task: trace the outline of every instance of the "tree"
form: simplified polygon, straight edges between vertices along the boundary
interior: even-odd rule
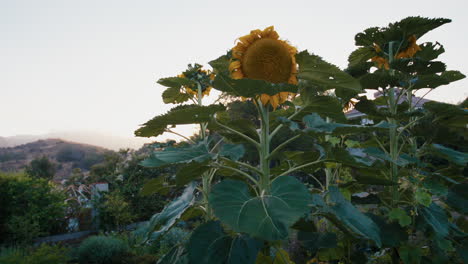
[[[32,177],[42,178],[45,179],[49,180],[53,179],[54,176],[56,171],[56,164],[55,164],[49,160],[46,156],[42,156],[42,157],[34,159],[30,163],[26,168],[26,173]]]

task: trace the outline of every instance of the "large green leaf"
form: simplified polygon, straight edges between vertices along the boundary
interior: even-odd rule
[[[227,157],[232,160],[236,161],[243,157],[245,153],[245,149],[243,145],[241,144],[223,144],[220,151],[219,151],[218,155],[225,157]]]
[[[283,92],[290,92],[297,93],[297,86],[290,84],[283,83],[277,84],[261,80],[247,79],[248,78],[240,79],[232,79],[224,74],[220,73],[216,75],[213,85],[214,88],[220,91],[225,92],[231,95],[252,98],[262,94],[274,95]]]
[[[209,64],[214,70],[217,73],[229,74],[229,67],[230,61],[229,54],[227,55],[223,55],[216,59],[209,62]]]
[[[317,55],[309,54],[308,51],[302,51],[296,55],[297,62],[299,66],[298,78],[306,80],[320,87],[327,89],[332,89],[337,88],[348,89],[356,91],[362,91],[359,81],[340,69],[336,66],[325,61]]]
[[[350,67],[366,62],[372,58],[373,57],[377,55],[377,53],[373,47],[368,46],[366,47],[360,47],[351,53],[348,58],[349,66]]]
[[[211,105],[207,106],[189,105],[181,105],[172,109],[168,112],[166,114],[157,116],[145,123],[138,129],[135,131],[135,135],[141,137],[150,137],[157,136],[163,134],[168,126],[186,124],[194,124],[199,123],[208,122],[213,115],[217,112],[225,110],[225,107],[221,105]]]
[[[300,231],[298,234],[298,239],[301,244],[306,248],[314,255],[316,251],[322,248],[333,248],[337,247],[337,235],[334,233],[328,232],[324,233],[316,232],[306,232]]]
[[[440,237],[444,237],[448,235],[449,233],[449,228],[450,224],[448,220],[448,218],[445,212],[441,207],[434,203],[431,203],[429,207],[422,207],[420,208],[420,212],[423,218],[426,222],[426,223],[430,225],[435,233]]]
[[[461,166],[465,166],[468,162],[468,154],[451,149],[438,144],[432,144],[427,150],[432,154],[436,155],[449,161],[452,162],[457,165]]]
[[[194,161],[192,161],[182,166],[176,173],[176,184],[180,186],[184,185],[192,181],[192,180],[201,179],[201,176],[211,168],[208,165],[208,161],[200,162]]]
[[[372,240],[380,247],[382,243],[381,241],[380,228],[371,218],[362,213],[347,200],[345,198],[337,187],[331,186],[329,189],[327,204],[325,206],[322,201],[313,203],[318,206],[319,212],[323,214],[340,228],[344,228],[350,232],[369,239]]]
[[[446,85],[452,82],[460,80],[467,77],[458,71],[446,71],[441,74],[434,74],[420,75],[416,78],[415,83],[412,87],[412,89],[416,89],[431,88],[433,89],[443,85]]]
[[[393,61],[390,65],[391,68],[399,71],[412,74],[415,73],[424,75],[427,74],[434,74],[443,72],[446,70],[446,66],[443,62],[437,61],[429,61],[423,60],[416,58],[404,58],[402,59],[397,59]]]
[[[295,119],[299,119],[307,114],[316,113],[322,116],[328,117],[334,120],[339,121],[345,121],[346,119],[344,114],[342,105],[338,98],[331,96],[318,96],[316,95],[305,98],[302,94],[301,97],[304,103],[303,109],[301,110],[301,114],[297,115]]]
[[[382,245],[385,247],[396,247],[408,240],[408,234],[406,233],[406,229],[402,228],[398,223],[387,223],[383,217],[369,213],[365,213],[369,217],[379,226],[381,235]]]
[[[453,208],[457,209],[461,213],[466,215],[468,212],[468,184],[466,183],[462,183],[464,184],[459,184],[455,185],[451,188],[450,189],[447,195],[446,201],[448,205],[449,205]]]
[[[430,19],[432,18],[416,17],[408,17],[398,22],[391,23],[386,27],[375,27],[364,30],[362,33],[358,33],[355,37],[355,42],[357,46],[371,46],[375,43],[382,47],[387,43],[391,41],[406,41],[411,36],[415,35],[417,39],[419,38],[428,32],[444,24],[451,22],[451,19],[438,18]]]
[[[147,196],[151,195],[155,193],[163,194],[167,194],[171,189],[174,186],[172,186],[168,183],[163,175],[158,175],[158,177],[152,179],[145,183],[140,193],[145,196]]]
[[[205,223],[194,230],[190,238],[188,246],[188,255],[191,263],[204,264],[254,264],[258,253],[262,245],[262,243],[246,235],[236,234],[233,237],[225,232],[224,231],[219,221],[212,221]]]
[[[196,183],[192,181],[185,189],[182,195],[171,202],[165,206],[163,210],[159,213],[154,214],[148,222],[144,224],[136,230],[135,230],[133,234],[136,238],[139,243],[143,244],[150,240],[156,240],[163,234],[171,228],[178,218],[193,204],[194,200],[194,192],[196,188]]]
[[[158,260],[157,264],[189,264],[188,259],[185,248],[183,245],[178,244],[169,250],[169,252],[167,253]]]
[[[426,42],[419,45],[419,47],[422,49],[416,53],[414,56],[423,60],[430,61],[435,59],[441,54],[445,52],[444,48],[443,47],[440,43],[436,42],[435,44],[430,42]]]
[[[279,240],[287,237],[289,227],[308,211],[311,197],[305,185],[293,177],[287,176],[283,176],[275,179],[271,185],[271,193],[260,196],[252,196],[247,185],[243,182],[232,180],[225,180],[215,185],[209,197],[209,201],[217,217],[224,223],[232,227],[235,231],[248,233],[253,236],[267,240]]]
[[[385,130],[390,128],[391,126],[390,124],[384,121],[372,126],[358,125],[343,124],[341,123],[327,122],[320,117],[319,115],[314,113],[315,114],[308,115],[303,118],[303,121],[306,127],[305,131],[311,131],[317,133],[324,133],[338,135],[342,135],[359,133],[366,132],[372,132],[378,130]]]
[[[181,89],[179,88],[168,88],[162,93],[163,102],[167,104],[171,103],[174,104],[179,104],[188,101],[190,98],[190,94],[181,92]]]
[[[162,78],[158,80],[158,83],[162,85],[167,87],[180,89],[183,86],[190,86],[195,85],[195,82],[189,79],[182,77],[169,77],[167,78]]]
[[[204,143],[200,141],[200,143],[194,145],[190,145],[186,147],[168,147],[161,151],[156,151],[152,153],[149,157],[141,162],[141,165],[147,167],[157,167],[166,166],[175,163],[187,163],[193,161],[198,162],[202,162],[207,160],[213,157],[213,154],[211,154]]]

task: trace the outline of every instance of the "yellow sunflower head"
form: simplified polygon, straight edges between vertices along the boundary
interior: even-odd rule
[[[273,25],[263,30],[253,30],[247,35],[239,38],[237,44],[232,50],[232,55],[233,59],[230,64],[229,68],[232,79],[238,79],[247,78],[267,81],[273,83],[284,83],[297,84],[297,66],[295,56],[297,52],[296,48],[290,45],[285,41],[279,39],[278,33],[274,30]],[[280,104],[285,102],[292,93],[287,92],[282,92],[272,96],[263,93],[260,97],[261,102],[266,106],[269,102],[275,108]]]
[[[177,77],[186,78],[199,83],[202,89],[202,96],[209,95],[212,88],[211,84],[214,79],[214,74],[207,70],[203,70],[201,65],[195,63],[193,67],[190,63],[188,66],[188,70],[177,76]],[[183,86],[185,92],[194,96],[198,96],[198,89],[197,85],[193,85],[189,86],[185,85],[187,86]]]
[[[417,40],[415,35],[413,35],[408,38],[408,46],[397,54],[395,56],[396,59],[408,58],[412,58],[417,52],[421,50],[420,46],[416,44],[416,40]],[[371,62],[376,62],[378,68],[382,68],[382,67],[388,70],[390,69],[389,62],[387,58],[379,56],[375,56],[371,58]],[[378,44],[374,44],[374,48],[377,53],[379,53],[382,51],[379,45]]]

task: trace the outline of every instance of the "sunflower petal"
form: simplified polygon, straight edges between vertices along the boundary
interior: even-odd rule
[[[263,105],[267,105],[270,100],[270,96],[266,94],[261,94],[260,97],[260,99]]]

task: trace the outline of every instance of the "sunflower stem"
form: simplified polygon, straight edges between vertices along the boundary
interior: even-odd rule
[[[260,166],[262,173],[259,184],[260,189],[260,193],[269,194],[270,190],[270,168],[269,164],[270,146],[270,142],[269,119],[269,111],[268,106],[264,106],[260,100],[256,100],[259,107],[260,115],[261,119],[260,138],[260,145],[259,152]]]
[[[392,125],[389,132],[390,144],[391,167],[391,178],[393,182],[398,182],[398,168],[396,162],[398,158],[398,152],[399,150],[398,145],[397,126],[397,122],[395,118],[396,114],[397,114],[398,100],[395,95],[396,91],[395,87],[391,87],[389,90],[388,98],[389,109],[392,115],[389,119],[389,123]],[[395,207],[397,202],[399,199],[399,194],[398,185],[394,185],[391,187],[392,191],[392,206]],[[389,65],[393,62],[394,57],[393,50],[393,46],[394,42],[389,42]],[[394,71],[390,68],[390,74],[394,76]]]

